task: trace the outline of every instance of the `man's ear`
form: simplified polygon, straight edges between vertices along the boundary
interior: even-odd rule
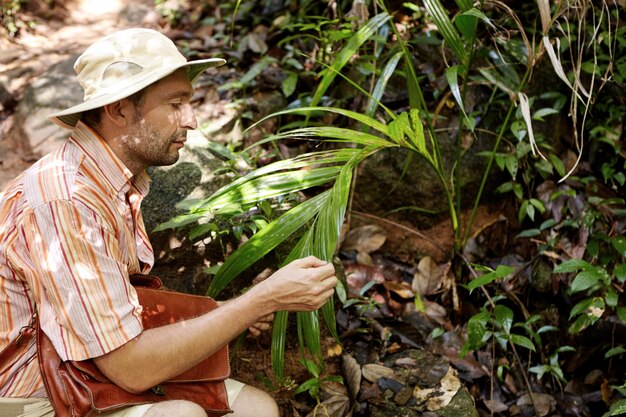
[[[110,122],[117,126],[121,128],[129,126],[133,122],[133,118],[135,113],[133,105],[129,99],[123,99],[118,101],[104,106],[103,109],[103,117],[107,118]]]

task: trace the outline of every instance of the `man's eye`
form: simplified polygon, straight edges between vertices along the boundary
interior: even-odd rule
[[[175,102],[171,102],[170,104],[175,108],[180,108],[178,107],[182,106],[182,102],[177,101]]]

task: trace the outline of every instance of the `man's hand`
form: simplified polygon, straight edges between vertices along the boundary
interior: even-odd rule
[[[255,286],[253,290],[261,292],[263,297],[271,303],[271,311],[311,311],[320,308],[334,292],[334,288],[337,283],[334,266],[313,256],[309,256],[292,262],[277,271],[267,279]]]

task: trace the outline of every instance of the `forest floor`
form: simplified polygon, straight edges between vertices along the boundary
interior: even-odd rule
[[[450,280],[451,265],[446,258],[451,251],[452,235],[450,223],[445,221],[419,232],[410,224],[382,219],[363,213],[351,213],[350,230],[354,233],[344,241],[342,264],[349,281],[350,301],[338,307],[337,319],[343,346],[339,344],[323,329],[322,349],[327,368],[317,380],[334,410],[328,415],[341,416],[346,407],[355,403],[355,398],[323,378],[350,373],[349,361],[341,358],[346,352],[367,365],[367,373],[382,376],[388,385],[363,383],[359,401],[384,407],[386,402],[403,405],[400,397],[407,387],[399,387],[386,367],[419,369],[421,378],[440,371],[438,359],[420,356],[415,350],[428,350],[444,358],[463,374],[463,380],[483,412],[490,407],[494,414],[508,412],[512,415],[531,415],[528,396],[521,395],[527,388],[514,364],[499,362],[485,354],[477,360],[469,354],[464,360],[458,357],[463,341],[456,334],[461,324],[480,308],[466,303],[461,306],[464,317],[449,317],[450,306],[458,301],[455,283]],[[129,21],[120,17],[130,4],[142,4],[153,7],[153,0],[70,0],[58,3],[51,19],[39,19],[33,29],[20,31],[18,37],[10,37],[0,31],[0,87],[4,86],[7,91],[0,91],[0,189],[35,160],[18,138],[7,134],[15,122],[14,111],[28,85],[52,65],[80,52],[93,41],[110,32],[130,26]],[[294,395],[294,390],[311,376],[300,362],[297,340],[288,340],[289,348],[285,362],[285,373],[290,378],[279,382],[271,375],[270,332],[255,338],[243,337],[233,345],[232,377],[273,392],[286,416],[305,416],[315,405],[307,394]],[[541,408],[540,416],[586,416],[585,403],[599,404],[601,378],[590,372],[575,382],[584,388],[575,391],[581,395],[568,394],[558,398],[559,408],[553,396],[536,394],[533,405]],[[509,219],[516,219],[516,209],[505,202],[480,205],[471,235],[483,248],[500,249],[505,247]],[[411,280],[429,295],[449,294],[445,302],[447,310],[440,304],[426,300],[419,315],[416,311],[417,298]],[[582,349],[568,364],[572,369],[587,359]],[[511,370],[500,381],[490,377],[496,368]],[[385,258],[374,253],[381,241],[385,241],[385,254],[393,254]],[[431,334],[437,327],[447,332],[434,343]],[[523,311],[526,305],[539,300],[518,300]],[[421,258],[420,266],[410,265],[406,261]],[[439,380],[424,381],[424,386],[436,386]],[[384,392],[395,392],[394,398],[382,398]],[[434,257],[421,256],[429,250]],[[386,361],[385,366],[374,365]],[[517,407],[517,414],[509,410]]]

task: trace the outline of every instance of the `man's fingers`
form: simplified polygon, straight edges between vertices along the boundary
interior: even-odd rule
[[[293,261],[293,263],[296,263],[299,267],[304,268],[315,268],[324,266],[328,264],[330,264],[329,263],[311,255],[304,258],[303,258]]]

